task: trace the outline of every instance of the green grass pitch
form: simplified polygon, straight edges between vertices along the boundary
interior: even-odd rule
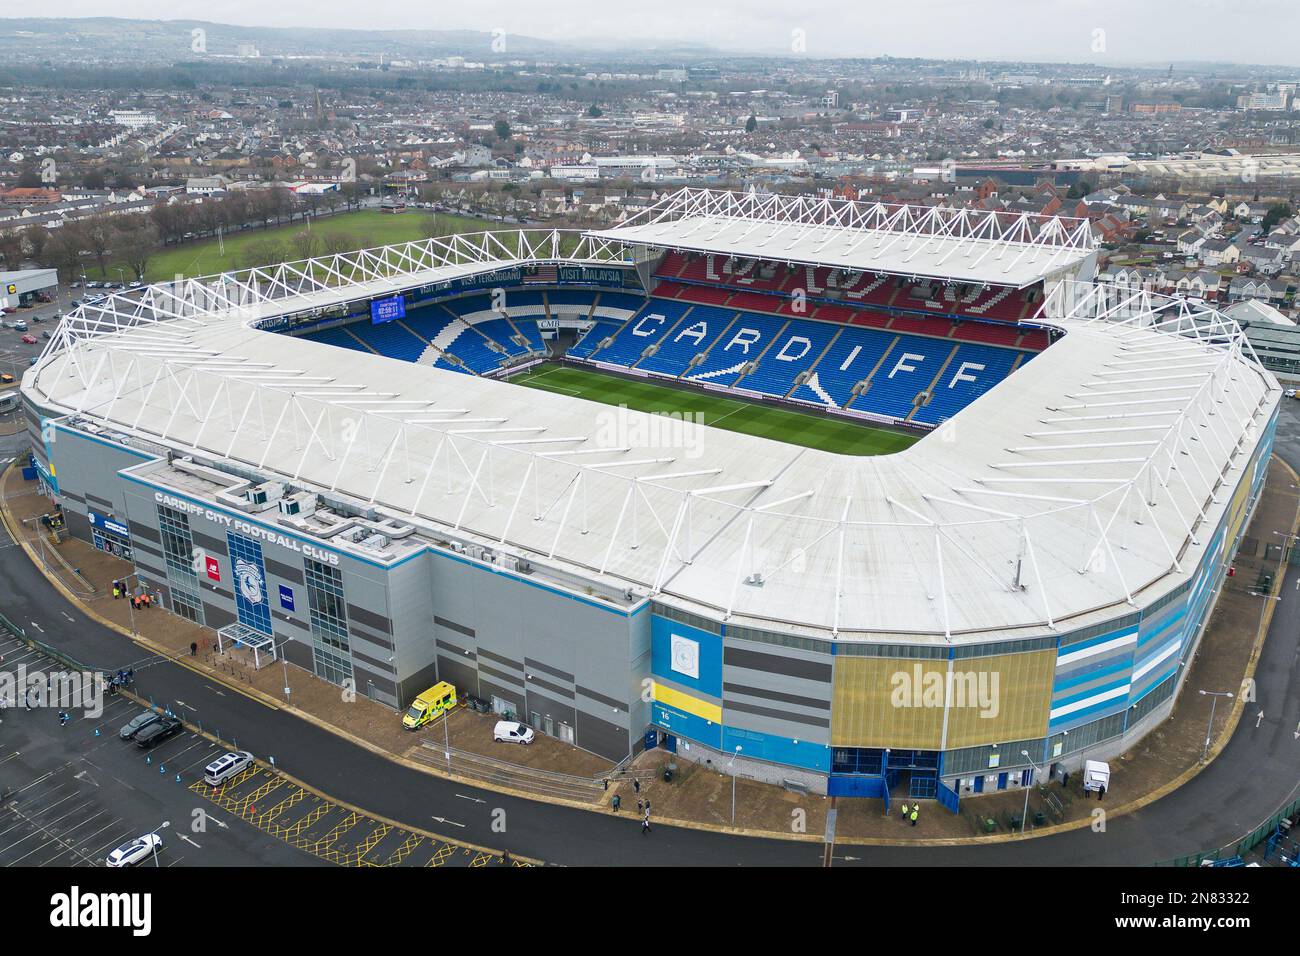
[[[840,454],[868,456],[895,453],[915,443],[920,436],[808,412],[662,385],[652,380],[633,380],[595,370],[547,362],[509,380],[513,383],[645,412],[701,414],[706,425]]]

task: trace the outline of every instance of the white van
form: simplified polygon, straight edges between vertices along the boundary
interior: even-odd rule
[[[204,782],[210,786],[219,786],[252,764],[255,759],[250,752],[242,751],[232,751],[224,754],[206,766],[205,771]]]
[[[535,734],[533,729],[519,722],[513,721],[499,721],[495,724],[493,734],[494,742],[507,742],[523,744],[529,744],[534,740]]]

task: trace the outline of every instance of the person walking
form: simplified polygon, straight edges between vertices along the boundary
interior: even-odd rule
[[[67,724],[70,720],[70,716],[64,711],[60,710],[58,714],[60,725],[63,726]]]
[[[916,827],[919,813],[919,804],[914,804],[911,811],[910,815],[911,827]]]
[[[621,805],[621,798],[619,794],[615,794],[611,800],[613,812],[617,813]]]
[[[642,814],[644,811],[644,807],[642,799],[637,799],[637,806],[638,814]]]
[[[192,657],[197,655],[198,646],[197,642],[191,642],[190,649],[191,655]]]
[[[641,828],[642,835],[646,835],[650,833],[650,817],[647,811],[642,820],[642,830]]]
[[[901,806],[901,818],[903,822],[907,821],[909,814],[909,805],[904,802]]]
[[[634,778],[633,784],[635,793],[639,794],[641,789],[640,784],[639,778]]]

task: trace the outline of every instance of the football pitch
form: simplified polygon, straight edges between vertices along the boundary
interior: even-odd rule
[[[868,456],[897,452],[915,443],[919,436],[819,414],[661,385],[651,380],[633,380],[592,369],[546,363],[509,380],[513,383],[645,412],[700,414],[704,423],[711,426],[840,454]]]

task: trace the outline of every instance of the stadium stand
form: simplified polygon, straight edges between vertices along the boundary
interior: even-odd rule
[[[694,381],[724,386],[734,385],[751,363],[759,360],[786,324],[786,318],[749,312],[737,317],[720,337],[713,342],[704,360],[684,374],[684,378]]]
[[[638,364],[637,368],[660,375],[677,378],[686,372],[694,358],[712,347],[733,323],[737,315],[735,311],[707,306],[692,306],[679,322],[659,340],[656,351]]]
[[[597,350],[591,357],[596,361],[631,367],[641,358],[647,348],[667,333],[691,308],[691,304],[659,299],[650,299],[639,312],[626,322],[609,345]]]
[[[815,364],[840,331],[837,326],[822,322],[806,321],[792,321],[758,361],[755,369],[740,380],[737,387],[777,397],[785,397],[794,386],[796,378]]]

